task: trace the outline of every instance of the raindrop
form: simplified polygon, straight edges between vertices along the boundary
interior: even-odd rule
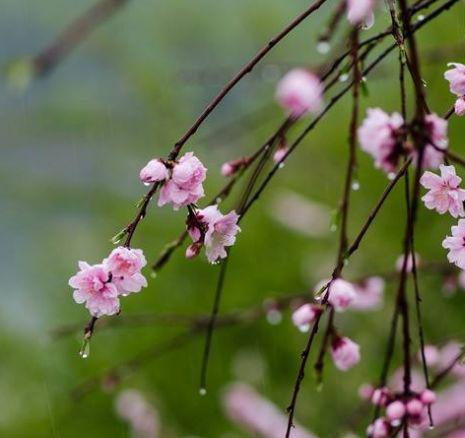
[[[147,186],[147,187],[151,185],[151,183],[147,182],[142,183],[145,185],[143,186]]]
[[[352,190],[357,191],[360,189],[360,183],[358,181],[354,181],[352,184]]]
[[[221,197],[217,197],[215,201],[217,203],[215,204],[220,204],[222,202],[222,198]]]
[[[201,396],[205,396],[207,393],[207,392],[206,388],[202,388],[204,387],[200,388],[199,393]]]
[[[82,358],[85,359],[89,357],[90,353],[90,343],[88,339],[85,339],[83,342],[81,349],[79,353]]]
[[[337,226],[336,224],[332,224],[330,227],[330,231],[333,232],[337,231]]]
[[[435,426],[433,425],[429,425],[429,430],[434,430],[435,428]]]
[[[342,82],[346,82],[348,80],[349,76],[347,73],[344,73],[339,76],[339,81]]]
[[[396,175],[394,172],[389,172],[387,176],[389,180],[392,180],[390,181],[394,180],[394,179]]]
[[[282,161],[278,166],[279,169],[282,169],[285,165],[284,161],[283,163]]]
[[[300,332],[305,333],[309,331],[310,327],[309,323],[304,325],[300,325],[298,328]]]
[[[417,21],[423,21],[425,18],[426,17],[422,14],[421,14],[417,17]]]
[[[151,277],[152,278],[156,278],[157,276],[157,274],[154,270],[153,273],[152,271],[150,275]]]
[[[321,54],[327,54],[331,50],[331,46],[329,42],[327,41],[320,41],[317,45],[317,52]]]
[[[282,320],[282,315],[280,311],[276,309],[272,309],[268,311],[266,316],[267,320],[271,325],[275,325],[279,324]]]

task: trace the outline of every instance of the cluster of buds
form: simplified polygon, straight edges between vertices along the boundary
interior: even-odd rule
[[[384,438],[390,436],[394,429],[406,423],[410,426],[419,426],[425,421],[428,409],[436,400],[436,395],[433,391],[426,389],[419,393],[411,392],[407,397],[403,394],[391,392],[386,386],[365,392],[365,396],[369,397],[373,405],[378,406],[385,409],[384,416],[378,418],[367,428],[367,435],[372,438]]]

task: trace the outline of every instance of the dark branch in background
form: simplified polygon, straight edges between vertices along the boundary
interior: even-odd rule
[[[44,76],[48,74],[100,24],[109,18],[128,2],[128,0],[101,0],[70,24],[58,37],[53,43],[32,59],[35,76]]]

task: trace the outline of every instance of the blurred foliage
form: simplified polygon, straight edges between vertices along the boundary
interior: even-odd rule
[[[133,0],[97,30],[50,75],[30,83],[22,93],[12,91],[3,75],[0,96],[0,124],[2,157],[0,167],[2,305],[0,312],[2,359],[0,363],[0,435],[11,437],[127,437],[127,426],[113,413],[114,393],[97,390],[79,402],[72,402],[70,392],[77,384],[179,332],[165,327],[123,328],[98,332],[92,342],[90,359],[82,360],[78,355],[80,335],[52,341],[50,329],[89,318],[84,308],[73,303],[67,280],[76,269],[77,260],[99,261],[111,250],[110,238],[128,222],[145,188],[137,180],[138,169],[151,157],[164,155],[223,83],[273,35],[308,5],[308,1],[248,0],[225,1],[205,0]],[[221,310],[225,311],[261,303],[265,298],[308,289],[332,271],[337,243],[337,232],[313,239],[283,227],[271,217],[271,206],[280,189],[286,188],[332,209],[337,207],[344,176],[350,100],[345,98],[304,142],[241,225],[243,230],[233,251]],[[246,327],[227,328],[215,333],[208,396],[198,396],[199,367],[203,345],[202,336],[181,349],[148,363],[122,381],[120,386],[140,389],[152,400],[161,413],[165,437],[241,437],[246,435],[227,420],[219,403],[223,386],[236,379],[247,380],[284,410],[291,393],[305,336],[294,329],[286,312],[282,324],[272,327],[265,320]],[[221,162],[253,151],[280,121],[281,113],[272,100],[276,81],[289,65],[313,65],[324,59],[316,51],[315,39],[329,12],[328,6],[297,29],[229,96],[188,145],[210,167],[206,193],[213,194],[222,183],[219,170]],[[322,437],[341,436],[358,402],[357,389],[362,382],[375,380],[380,370],[395,285],[388,285],[386,306],[377,313],[337,315],[337,327],[362,345],[363,362],[351,372],[342,375],[328,362],[323,390],[316,392],[310,361],[297,412],[297,420]],[[37,53],[94,0],[29,2],[24,0],[2,0],[0,61],[4,66]],[[185,261],[182,249],[143,292],[123,301],[125,315],[149,312],[208,313],[218,269],[203,260]],[[463,61],[463,49],[451,59],[450,48],[463,44],[463,3],[419,33],[419,43],[425,63],[423,72],[431,107],[441,115],[453,102],[442,76],[447,61]],[[400,186],[388,202],[345,272],[348,278],[392,269],[400,251],[405,209]],[[426,337],[430,343],[453,337],[463,339],[464,294],[443,298],[440,281],[431,275],[421,278]],[[152,206],[134,241],[152,262],[165,244],[177,236],[185,221],[182,214]],[[360,152],[358,176],[361,188],[354,193],[349,227],[352,237],[387,182],[384,174],[373,169],[371,160]],[[395,110],[399,105],[395,56],[389,58],[368,80],[369,95],[363,98],[363,105]],[[423,260],[445,260],[440,243],[453,221],[422,209],[419,216],[417,246]],[[453,119],[450,124],[451,147],[463,155],[463,120]],[[245,355],[262,358],[261,372],[236,364]],[[388,14],[380,10],[375,28],[364,33],[370,35],[388,24]],[[20,69],[19,83],[24,86],[25,68]],[[252,112],[254,120],[242,122]],[[427,55],[435,49],[435,60]],[[360,430],[369,422],[362,420]]]

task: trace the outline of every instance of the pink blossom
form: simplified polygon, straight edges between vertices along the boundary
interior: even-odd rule
[[[373,23],[374,19],[373,8],[374,10],[374,0],[347,0],[347,18],[352,25],[358,25],[363,23],[366,27],[370,27]]]
[[[158,413],[150,403],[146,399],[143,394],[136,390],[132,389],[128,389],[121,392],[115,400],[115,409],[117,413],[121,418],[129,423],[131,430],[131,437],[136,438],[158,438],[161,434],[161,427]]]
[[[465,270],[465,219],[460,219],[457,225],[451,227],[452,236],[447,236],[442,243],[442,247],[449,250],[447,257],[450,263],[454,263],[460,268]]]
[[[365,279],[361,282],[354,285],[355,291],[356,292],[354,300],[351,304],[351,308],[362,310],[369,310],[378,309],[382,305],[385,283],[385,281],[380,277],[374,276]]]
[[[441,177],[431,172],[427,171],[421,176],[420,183],[429,191],[422,199],[428,209],[436,210],[439,214],[443,214],[447,211],[455,218],[465,215],[463,204],[465,200],[465,190],[460,188],[460,184],[462,180],[456,173],[454,166],[439,165]]]
[[[374,423],[368,427],[367,431],[367,435],[372,438],[385,438],[389,436],[390,429],[389,424],[384,418],[377,418]]]
[[[429,142],[425,146],[422,161],[422,168],[436,168],[443,163],[443,153],[439,150],[445,150],[448,146],[448,141],[447,132],[448,124],[447,120],[441,118],[435,114],[427,114],[424,120]],[[418,162],[418,153],[414,150],[412,154]]]
[[[389,420],[391,422],[399,420],[405,415],[406,409],[404,403],[398,400],[389,404],[386,409],[386,415]]]
[[[418,399],[414,398],[407,402],[406,407],[408,414],[412,416],[420,416],[423,411],[424,407],[424,406]]]
[[[236,171],[236,166],[232,165],[234,164],[230,162],[226,162],[222,165],[221,170],[221,174],[226,177],[229,176],[233,175]]]
[[[387,173],[395,170],[403,150],[402,146],[398,139],[400,129],[404,126],[404,121],[401,115],[397,113],[390,115],[379,108],[367,109],[367,115],[361,126],[358,129],[358,139],[362,149],[373,157],[375,161],[375,166],[382,169]]]
[[[112,275],[112,281],[117,288],[119,293],[123,295],[133,292],[139,292],[143,287],[147,287],[147,282],[145,277],[141,274],[141,270],[147,263],[144,255],[142,249],[131,249],[124,247],[118,247],[111,252],[108,258],[104,259],[103,263]]]
[[[80,260],[79,265],[80,271],[69,279],[69,285],[74,289],[73,297],[76,303],[80,304],[85,303],[86,307],[93,316],[98,317],[105,315],[112,315],[119,312],[119,305],[118,292],[116,287],[111,281],[110,273],[105,265],[100,264],[92,266]]]
[[[240,228],[237,224],[239,217],[234,210],[225,215],[221,213],[216,205],[213,205],[197,212],[196,220],[205,226],[204,242],[207,258],[211,264],[219,260],[218,259],[227,257],[226,247],[234,245],[236,238],[236,234],[240,232]],[[188,228],[189,234],[195,243],[202,237],[202,233],[196,226]]]
[[[281,147],[277,149],[273,156],[273,161],[276,163],[280,163],[284,158],[287,154],[289,150],[288,147]]]
[[[141,169],[140,174],[140,180],[145,183],[148,184],[165,180],[169,177],[169,172],[167,168],[164,163],[163,163],[158,159],[154,159],[149,161],[145,167]]]
[[[420,394],[420,398],[421,402],[425,405],[430,405],[436,402],[436,396],[435,392],[428,389],[426,389]]]
[[[310,326],[315,320],[319,313],[321,313],[321,308],[318,306],[310,304],[304,304],[292,313],[292,318],[294,325],[304,332],[308,330]]]
[[[250,157],[241,157],[241,158],[225,162],[222,166],[221,169],[221,174],[224,176],[230,176],[234,175],[237,171],[245,166],[249,163],[250,163],[251,159]]]
[[[450,91],[454,94],[460,97],[465,95],[465,65],[458,63],[448,63],[448,67],[453,67],[444,73],[444,77],[450,84]]]
[[[356,294],[354,286],[350,283],[340,278],[337,278],[330,283],[328,290],[329,294],[328,298],[328,302],[332,305],[337,312],[341,312],[347,309],[353,302],[356,298]]]
[[[388,403],[391,398],[391,394],[390,390],[386,387],[381,387],[383,388],[378,388],[374,390],[371,399],[371,401],[374,405],[379,406],[384,406]]]
[[[358,394],[361,399],[367,400],[371,399],[374,391],[374,387],[370,384],[365,383],[360,386],[358,390]]]
[[[282,78],[277,87],[276,96],[279,103],[291,116],[297,118],[308,112],[315,113],[319,111],[323,103],[322,97],[323,91],[323,87],[318,77],[312,73],[303,69],[294,69],[289,72]]]
[[[439,351],[437,347],[433,345],[425,345],[424,348],[424,352],[426,364],[429,367],[435,366],[439,361],[440,356]],[[421,351],[419,351],[417,356],[419,361],[422,361],[422,358]]]
[[[457,99],[454,105],[454,109],[455,113],[457,116],[461,116],[465,115],[465,97],[463,96]]]
[[[413,266],[413,258],[411,253],[409,253],[407,257],[406,268],[406,272],[408,273],[412,272]],[[396,271],[401,272],[403,268],[404,260],[404,255],[400,255],[396,261]],[[416,266],[417,270],[420,264],[421,260],[419,255],[415,252],[415,258]]]
[[[172,170],[171,178],[163,184],[158,201],[158,205],[162,206],[168,203],[173,203],[173,208],[176,210],[184,206],[197,202],[200,198],[204,196],[204,190],[202,184],[206,177],[206,169],[200,161],[192,152],[188,152],[175,164]]]
[[[360,361],[360,346],[348,338],[346,337],[338,337],[332,342],[331,351],[332,357],[335,365],[339,370],[343,371],[347,371],[355,365]]]

